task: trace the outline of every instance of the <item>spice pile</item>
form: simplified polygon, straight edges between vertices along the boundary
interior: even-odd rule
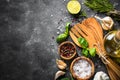
[[[61,55],[68,58],[69,57],[70,57],[74,54],[75,50],[74,46],[73,45],[68,43],[69,44],[63,44],[60,48],[60,55]]]

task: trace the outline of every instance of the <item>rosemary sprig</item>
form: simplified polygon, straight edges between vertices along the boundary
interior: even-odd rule
[[[120,21],[120,11],[116,10],[115,9],[113,5],[114,4],[111,4],[109,0],[85,0],[84,4],[95,11],[99,12],[104,13],[109,16],[110,16],[115,19],[115,20]]]
[[[113,5],[111,4],[109,0],[86,0],[84,4],[90,8],[98,12],[108,12],[114,9]]]

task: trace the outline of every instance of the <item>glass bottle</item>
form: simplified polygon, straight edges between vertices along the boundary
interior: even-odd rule
[[[120,63],[120,30],[116,31],[111,31],[107,34],[105,35],[104,40],[104,45],[105,49],[109,56],[110,55],[112,58],[113,59],[117,62]]]

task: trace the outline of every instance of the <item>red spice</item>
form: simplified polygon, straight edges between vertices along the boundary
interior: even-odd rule
[[[60,55],[61,55],[68,58],[69,57],[70,57],[74,54],[75,50],[74,46],[72,44],[68,43],[63,45],[60,47]]]

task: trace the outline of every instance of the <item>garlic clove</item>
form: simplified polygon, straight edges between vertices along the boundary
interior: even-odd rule
[[[96,73],[93,80],[110,80],[109,76],[104,72],[102,71],[100,71]]]
[[[102,28],[105,30],[109,30],[112,29],[114,22],[111,17],[107,16],[108,17],[101,18],[97,16],[94,17],[101,21]]]
[[[101,23],[103,29],[106,30],[110,30],[104,25],[106,24]]]
[[[56,59],[56,63],[59,69],[64,70],[67,66],[67,65],[64,61]]]
[[[61,76],[65,74],[65,72],[63,71],[57,71],[55,75],[55,76],[54,80],[55,80]]]
[[[103,18],[103,22],[107,29],[110,30],[112,27],[114,23],[112,19],[113,18],[106,16],[108,17]]]

